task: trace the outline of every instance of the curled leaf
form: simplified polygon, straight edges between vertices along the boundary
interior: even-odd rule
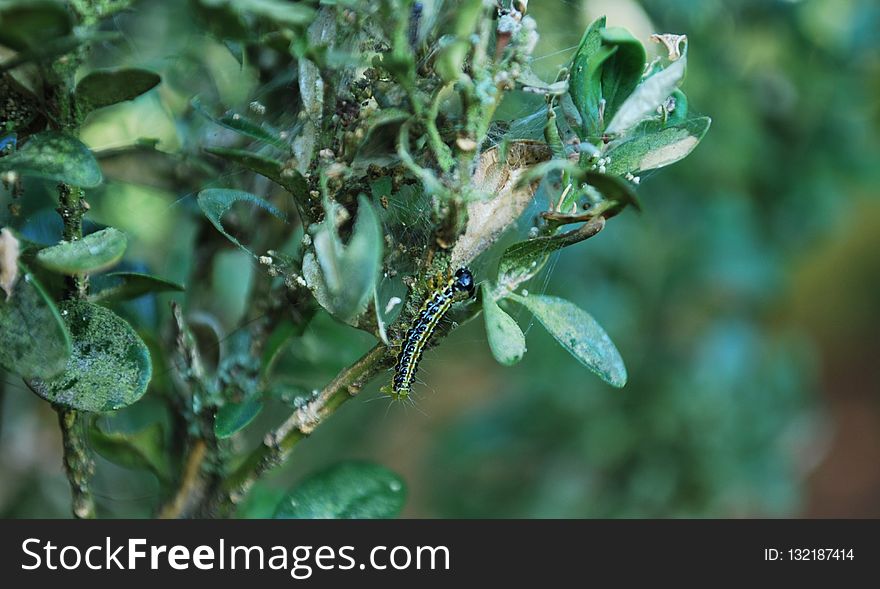
[[[203,213],[215,228],[228,239],[246,252],[256,257],[254,253],[249,250],[235,237],[225,230],[222,223],[222,217],[237,203],[249,203],[265,210],[277,218],[286,221],[286,215],[276,207],[267,201],[252,194],[242,191],[230,189],[205,189],[198,194],[197,201]]]
[[[329,201],[325,202],[325,221],[315,228],[313,236],[314,256],[310,252],[304,257],[303,266],[304,279],[320,304],[332,314],[343,321],[350,322],[363,311],[371,298],[381,269],[383,246],[382,230],[377,214],[367,198],[362,195],[359,199],[357,218],[348,244],[343,244],[337,230],[335,221],[338,205]]]
[[[684,75],[686,67],[686,55],[682,57],[661,71],[644,80],[628,97],[623,103],[606,128],[606,134],[623,134],[654,113],[667,99],[674,92]]]

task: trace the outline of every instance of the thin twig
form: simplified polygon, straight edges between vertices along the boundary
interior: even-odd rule
[[[181,517],[190,508],[194,497],[200,494],[198,490],[202,482],[200,474],[203,463],[207,453],[207,443],[200,439],[195,441],[187,456],[184,468],[177,491],[172,499],[161,508],[158,514],[159,519],[175,519]]]

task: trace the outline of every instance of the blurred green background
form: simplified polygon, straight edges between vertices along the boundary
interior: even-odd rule
[[[685,87],[692,111],[713,117],[713,127],[688,159],[643,178],[640,193],[645,211],[616,217],[598,237],[560,254],[535,288],[570,299],[591,312],[614,339],[628,366],[630,382],[623,390],[614,390],[594,377],[537,328],[527,330],[529,353],[512,369],[493,362],[480,320],[470,323],[425,357],[417,410],[375,401],[377,383],[299,446],[289,465],[257,489],[247,513],[261,516],[263,505],[305,474],[348,457],[375,460],[402,474],[411,489],[404,517],[617,517],[880,516],[880,178],[880,6],[873,0],[584,0],[533,0],[529,8],[542,33],[534,68],[548,80],[570,58],[584,29],[596,15],[607,14],[610,26],[625,26],[647,43],[651,32],[687,33],[689,67]],[[143,138],[157,138],[159,150],[183,155],[172,161],[105,159],[108,183],[90,198],[93,219],[128,231],[133,258],[157,274],[186,281],[196,224],[193,194],[175,181],[206,137],[216,141],[223,132],[192,115],[188,101],[196,93],[233,107],[261,96],[256,74],[201,31],[185,3],[151,0],[114,19],[126,42],[98,50],[94,65],[141,65],[163,73],[163,86],[145,97],[92,115],[82,137],[95,149],[117,149]],[[3,383],[0,453],[0,515],[67,517],[69,500],[54,413],[8,374]],[[300,386],[318,387],[371,343],[369,338],[320,315],[286,358],[281,370]],[[221,330],[234,331],[253,269],[247,258],[231,250],[220,257],[189,307],[222,317]],[[146,516],[158,501],[157,483],[148,475],[129,472],[100,460],[95,485],[101,516]],[[28,232],[51,239],[55,214],[48,190],[36,183],[27,185]],[[155,330],[167,315],[167,295],[130,305],[126,315],[142,330]],[[148,422],[162,407],[151,395],[111,419],[122,425]],[[527,116],[536,103],[521,95],[505,102],[499,116]],[[266,411],[242,445],[253,444],[279,414]],[[284,113],[269,111],[267,120],[283,121]],[[11,222],[4,205],[0,224]],[[254,180],[249,190],[268,189]]]

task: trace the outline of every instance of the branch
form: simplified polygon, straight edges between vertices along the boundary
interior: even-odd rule
[[[262,475],[285,462],[298,442],[307,437],[342,404],[357,395],[365,384],[389,365],[389,348],[379,343],[353,364],[341,372],[313,399],[298,409],[280,426],[266,435],[263,441],[226,480],[222,486],[220,496],[209,509],[223,517],[232,512]]]
[[[96,517],[94,501],[89,488],[89,480],[94,471],[94,464],[79,431],[77,431],[79,411],[56,406],[63,440],[63,458],[65,469],[72,493],[72,511],[74,516],[81,519],[91,519]]]
[[[160,509],[158,515],[159,519],[173,519],[180,518],[191,506],[193,500],[199,493],[198,489],[201,485],[201,468],[207,453],[207,445],[203,439],[195,441],[188,454],[178,489],[173,498]]]

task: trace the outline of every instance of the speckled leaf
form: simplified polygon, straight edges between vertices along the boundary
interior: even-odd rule
[[[76,106],[83,115],[94,110],[133,99],[150,90],[159,84],[161,80],[159,74],[146,70],[133,68],[127,69],[102,70],[89,73],[77,84],[75,91]]]
[[[655,113],[658,107],[664,103],[673,93],[684,76],[686,65],[686,56],[684,55],[660,72],[656,73],[645,80],[635,89],[623,103],[606,128],[606,134],[622,134],[634,127],[649,116]]]
[[[263,402],[258,398],[254,398],[238,403],[227,403],[220,408],[216,414],[214,428],[216,436],[221,439],[230,437],[250,424],[263,409]]]
[[[50,378],[65,370],[71,353],[71,342],[69,333],[56,307],[37,280],[24,265],[19,263],[19,271],[10,298],[0,292],[0,366],[25,378]]]
[[[0,4],[0,44],[17,51],[21,51],[33,47],[38,46],[45,41],[65,36],[70,32],[73,24],[71,14],[61,1],[55,0],[2,0]]]
[[[91,286],[95,287],[100,283],[105,286],[89,298],[93,302],[100,301],[104,302],[135,299],[146,294],[172,291],[181,292],[185,290],[182,284],[147,274],[132,272],[115,272],[101,276],[99,281],[94,279]]]
[[[345,462],[337,465],[309,477],[293,489],[279,504],[275,514],[276,519],[375,519],[396,517],[402,509],[406,494],[405,484],[396,474],[381,466],[362,462]]]
[[[210,222],[225,236],[231,241],[245,251],[253,255],[237,238],[227,232],[222,225],[222,218],[234,204],[242,202],[250,203],[262,208],[277,218],[286,221],[286,215],[276,207],[267,201],[247,192],[229,189],[207,189],[200,192],[197,199],[201,209]]]
[[[524,334],[514,319],[500,308],[494,299],[488,286],[484,284],[482,288],[482,303],[488,342],[494,358],[501,364],[508,366],[518,363],[526,352],[526,344]]]
[[[106,459],[121,466],[132,469],[144,469],[152,471],[162,482],[170,482],[172,469],[167,455],[164,449],[164,434],[160,423],[155,423],[141,430],[131,433],[113,432],[106,432],[96,426],[90,429],[90,438],[91,444],[95,451]]]
[[[610,338],[593,317],[569,301],[555,297],[543,295],[531,295],[527,296],[511,295],[511,298],[529,309],[535,317],[559,343],[577,359],[610,385],[620,388],[626,384],[627,374],[622,358]]]
[[[679,161],[688,155],[698,144],[710,127],[711,121],[710,117],[700,117],[625,141],[612,146],[606,155],[611,157],[611,161],[606,167],[606,173],[613,174],[635,173],[663,167]]]
[[[40,177],[82,187],[94,187],[102,182],[102,174],[97,162],[88,147],[70,135],[53,132],[44,132],[33,136],[17,151],[0,159],[0,172],[15,171],[22,175]]]
[[[40,264],[50,270],[68,275],[93,273],[103,270],[116,264],[123,256],[127,247],[127,237],[123,232],[111,227],[90,234],[77,241],[65,242],[40,250],[37,254],[37,259]]]
[[[284,165],[281,161],[245,150],[219,147],[205,148],[207,152],[235,163],[264,176],[275,182],[299,198],[307,198],[308,186],[304,177],[295,169]]]
[[[114,410],[132,404],[141,398],[146,391],[151,377],[152,365],[147,347],[130,325],[124,320],[109,310],[91,303],[71,301],[60,304],[61,314],[72,337],[73,350],[64,372],[50,379],[33,378],[26,382],[36,394],[50,402],[74,409],[97,412]]]
[[[359,199],[357,218],[349,244],[343,244],[333,223],[335,204],[329,202],[325,203],[326,219],[316,230],[313,236],[314,256],[308,255],[308,267],[305,259],[303,266],[304,278],[320,303],[332,314],[343,321],[348,322],[362,312],[371,298],[381,268],[383,245],[381,226],[377,214],[367,198],[363,196]]]
[[[283,139],[275,130],[254,122],[239,114],[235,113],[226,113],[219,116],[215,116],[202,106],[198,98],[194,98],[191,103],[196,110],[215,123],[226,128],[248,137],[274,146],[288,153],[291,148],[288,142]]]

